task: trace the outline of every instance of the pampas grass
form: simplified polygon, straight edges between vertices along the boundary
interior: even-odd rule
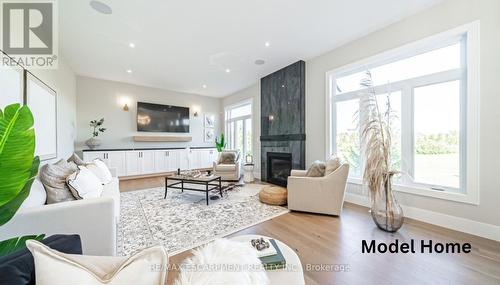
[[[377,195],[381,191],[385,191],[386,212],[389,222],[394,213],[394,208],[393,201],[390,197],[391,185],[390,185],[392,176],[398,172],[391,169],[391,146],[392,142],[391,123],[395,117],[391,107],[389,98],[390,92],[387,96],[386,105],[386,111],[382,112],[373,87],[372,77],[370,71],[366,71],[366,77],[362,80],[361,85],[365,90],[361,97],[360,104],[359,121],[361,125],[361,145],[363,146],[364,166],[363,180],[369,190],[372,203]]]

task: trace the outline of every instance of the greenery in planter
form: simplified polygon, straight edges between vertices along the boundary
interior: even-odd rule
[[[226,145],[224,133],[221,133],[220,137],[220,141],[219,138],[217,138],[215,140],[215,144],[218,152],[222,152],[225,149]]]
[[[28,196],[33,182],[38,172],[39,165],[40,161],[38,156],[34,157],[35,143],[35,133],[33,127],[34,122],[32,113],[27,106],[22,106],[19,104],[13,104],[6,107],[3,112],[0,108],[0,226],[6,224],[15,214],[23,202]],[[0,256],[8,254],[25,246],[25,241],[31,239],[42,240],[45,235],[32,235],[16,238],[14,238],[0,242]]]
[[[104,122],[104,118],[99,119],[101,120],[94,120],[90,121],[90,127],[94,128],[93,129],[92,133],[93,137],[98,137],[99,133],[102,133],[107,129],[100,126],[102,126]]]

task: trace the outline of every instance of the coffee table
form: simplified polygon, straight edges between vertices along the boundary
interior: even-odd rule
[[[206,192],[206,201],[207,207],[209,204],[209,192],[213,190],[218,189],[222,198],[222,189],[221,176],[212,175],[208,176],[202,175],[198,177],[191,177],[183,175],[173,175],[171,176],[165,176],[165,192],[164,199],[166,199],[167,193],[168,188],[179,189],[183,192],[185,190],[202,192]],[[200,185],[204,185],[205,187],[204,189],[194,188],[188,186],[191,184]],[[172,180],[179,181],[168,185],[168,180]],[[188,187],[185,186],[187,183]]]
[[[284,284],[289,285],[305,285],[303,270],[301,262],[298,256],[293,249],[284,243],[274,238],[286,261],[286,268],[282,269],[272,270],[266,271],[271,285],[280,285]],[[265,236],[257,235],[238,235],[240,236],[229,237],[230,240],[250,243],[251,239],[258,239],[262,237],[266,239],[273,239]]]

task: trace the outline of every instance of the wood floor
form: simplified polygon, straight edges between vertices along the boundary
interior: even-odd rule
[[[403,228],[393,235],[378,230],[372,221],[367,208],[345,202],[343,214],[338,217],[292,212],[243,230],[233,235],[250,234],[266,235],[281,240],[296,251],[303,265],[306,284],[434,284],[500,284],[500,243],[493,241],[409,219],[405,221]],[[413,238],[418,244],[422,240],[431,240],[435,242],[446,242],[472,243],[472,252],[468,254],[432,254],[426,253],[404,254],[365,254],[361,253],[361,239],[389,242],[396,240],[409,242]],[[122,191],[130,191],[160,186],[164,183],[162,178],[148,178],[120,182]],[[187,251],[170,257],[170,264],[178,264],[191,254]],[[178,272],[170,271],[167,284],[173,284]]]

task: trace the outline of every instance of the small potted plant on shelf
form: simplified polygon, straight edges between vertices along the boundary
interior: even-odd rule
[[[90,149],[94,149],[99,146],[101,145],[101,141],[97,138],[99,134],[100,133],[104,133],[106,129],[102,127],[104,122],[104,118],[99,119],[101,120],[94,120],[90,121],[90,124],[89,124],[92,129],[92,137],[85,142],[85,143]]]

